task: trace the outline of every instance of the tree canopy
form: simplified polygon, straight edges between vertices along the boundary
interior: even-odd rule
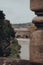
[[[11,23],[10,25],[10,21],[5,19],[5,14],[2,12],[4,11],[0,11],[0,57],[10,57],[19,58],[20,49],[21,47],[18,43],[17,39],[15,37],[15,33],[14,28],[13,30]]]

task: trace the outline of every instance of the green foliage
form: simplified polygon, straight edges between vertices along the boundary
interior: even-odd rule
[[[2,15],[0,17],[0,57],[9,57],[20,58],[19,55],[21,46],[17,43],[19,42],[15,39],[15,32],[11,25],[9,20],[5,20],[5,18],[2,12]],[[1,17],[2,16],[4,17]],[[3,18],[3,19],[2,20],[2,18]]]
[[[19,58],[21,57],[19,55],[21,46],[19,44],[18,46],[18,41],[15,39],[13,39],[10,45],[11,51],[10,57]],[[16,43],[16,44],[15,45],[15,43]]]

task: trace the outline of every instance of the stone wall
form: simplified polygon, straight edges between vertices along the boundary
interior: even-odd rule
[[[13,60],[8,58],[4,58],[0,57],[0,65],[43,65],[43,64],[38,63],[34,63],[32,61],[31,64],[29,60],[25,60],[17,59],[13,59]]]
[[[3,58],[1,56],[0,61],[0,65],[30,65],[30,62],[27,60],[15,59]]]

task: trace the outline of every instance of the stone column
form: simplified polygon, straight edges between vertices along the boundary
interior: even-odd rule
[[[43,0],[30,0],[30,9],[35,12],[36,16],[37,15],[32,21],[33,24],[36,24],[34,25],[38,28],[32,32],[31,32],[30,45],[30,62],[41,63],[43,63]]]

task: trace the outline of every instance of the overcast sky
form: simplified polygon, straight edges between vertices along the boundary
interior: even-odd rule
[[[6,19],[10,20],[11,23],[26,23],[31,22],[31,21],[35,15],[34,14],[30,9],[30,0],[0,0],[0,10],[3,10],[4,14],[5,12],[6,18]]]

